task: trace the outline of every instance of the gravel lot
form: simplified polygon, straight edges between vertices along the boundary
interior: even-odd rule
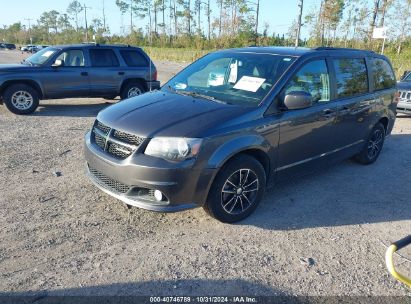
[[[200,209],[171,214],[156,213],[135,208],[129,210],[120,202],[94,187],[84,175],[83,136],[92,124],[97,113],[110,104],[101,99],[68,99],[42,102],[36,114],[28,116],[15,116],[0,105],[0,291],[7,293],[27,292],[31,294],[68,295],[267,295],[283,294],[304,295],[411,295],[410,291],[389,277],[384,265],[384,255],[387,244],[411,233],[410,189],[411,165],[411,117],[398,116],[392,136],[387,139],[379,160],[372,166],[362,166],[348,161],[292,182],[284,181],[266,194],[260,206],[252,216],[239,224],[231,225],[219,223],[208,216]],[[156,62],[162,82],[183,67],[182,63]],[[407,248],[396,259],[398,266],[411,276],[411,249]],[[17,62],[24,56],[17,52],[1,51],[0,63]],[[311,259],[308,267],[300,259]],[[58,178],[54,172],[62,172]]]

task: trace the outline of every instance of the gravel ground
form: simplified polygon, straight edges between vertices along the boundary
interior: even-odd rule
[[[411,295],[410,291],[395,281],[388,275],[384,265],[384,255],[387,244],[411,233],[411,216],[409,182],[411,174],[411,117],[398,116],[392,135],[387,140],[379,160],[372,166],[363,166],[347,161],[333,167],[290,182],[283,182],[267,193],[257,211],[249,218],[235,225],[222,224],[209,217],[200,209],[170,214],[156,213],[135,208],[127,209],[122,203],[98,190],[89,182],[84,173],[83,136],[92,124],[97,113],[108,105],[103,99],[68,99],[45,101],[33,116],[15,116],[0,106],[0,286],[0,291],[8,293],[28,292],[35,294],[45,291],[51,295],[271,295],[282,294],[307,295]],[[182,68],[181,64],[166,62],[156,62],[162,82]],[[396,259],[398,266],[411,276],[411,249],[407,248]],[[0,55],[0,62],[16,62],[23,57],[19,52],[2,51]]]

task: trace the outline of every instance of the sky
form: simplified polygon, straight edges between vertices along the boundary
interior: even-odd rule
[[[71,0],[0,0],[0,26],[12,24],[19,21],[28,26],[28,19],[32,19],[31,24],[36,23],[36,21],[44,11],[56,10],[60,12],[65,12]],[[298,12],[298,0],[260,0],[260,21],[259,32],[263,31],[265,22],[269,24],[269,34],[273,33],[286,34],[293,21],[297,18]],[[122,24],[129,27],[129,20],[128,16],[124,17],[123,23],[119,10],[115,4],[115,0],[91,0],[84,1],[80,0],[81,3],[85,3],[87,7],[91,7],[87,11],[87,16],[88,22],[97,17],[101,17],[102,13],[103,1],[104,1],[107,23],[112,33],[120,34]],[[315,7],[319,8],[320,0],[304,0],[304,14]],[[144,21],[136,19],[138,27],[144,27],[145,23]],[[303,28],[302,37],[307,36],[307,31]],[[84,18],[82,14],[80,23],[84,25]],[[214,13],[218,11],[217,7],[213,9]]]

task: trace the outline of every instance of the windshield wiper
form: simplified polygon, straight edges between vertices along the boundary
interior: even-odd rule
[[[179,91],[176,93],[181,93],[183,95],[190,96],[198,98],[200,98],[213,101],[219,103],[226,104],[226,102],[221,101],[212,96],[201,94],[196,92],[188,91]]]

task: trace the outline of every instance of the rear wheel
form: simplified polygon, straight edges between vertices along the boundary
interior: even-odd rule
[[[204,208],[207,213],[221,222],[233,223],[241,220],[249,216],[257,207],[265,191],[266,179],[265,171],[262,165],[255,158],[245,155],[240,155],[228,162],[221,170],[218,174],[211,188]]]
[[[359,163],[366,165],[374,163],[378,158],[383,146],[385,137],[385,130],[384,126],[380,123],[379,123],[374,126],[367,140],[367,142],[364,146],[362,151],[353,158]]]
[[[140,83],[136,82],[132,82],[125,85],[122,90],[120,95],[122,100],[137,96],[142,94],[146,91],[144,87]]]
[[[12,112],[19,115],[26,114],[30,114],[35,111],[39,104],[39,98],[38,94],[36,90],[30,86],[25,84],[16,84],[9,87],[5,90],[4,96],[4,102],[7,108]]]

